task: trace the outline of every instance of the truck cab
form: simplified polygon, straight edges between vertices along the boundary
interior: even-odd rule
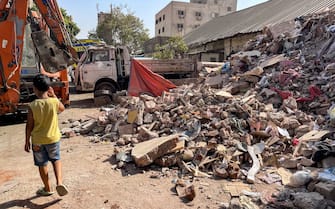
[[[126,88],[129,80],[130,68],[130,56],[127,47],[123,46],[115,47],[107,45],[100,45],[96,46],[92,46],[88,47],[81,57],[79,62],[75,70],[75,80],[76,90],[79,91],[90,92],[94,91],[95,95],[99,92],[105,94],[111,94],[115,92]]]

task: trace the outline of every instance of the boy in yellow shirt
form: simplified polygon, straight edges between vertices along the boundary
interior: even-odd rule
[[[48,176],[48,161],[51,161],[53,166],[57,183],[56,190],[60,196],[66,195],[68,192],[67,188],[62,183],[62,174],[60,156],[60,142],[61,134],[58,125],[58,113],[64,111],[65,107],[57,98],[50,84],[50,80],[46,75],[38,74],[33,80],[33,86],[34,92],[37,97],[37,99],[30,103],[28,113],[26,127],[26,134],[25,151],[29,153],[32,146],[34,160],[34,164],[39,167],[39,173],[44,185],[45,186],[37,191],[37,195],[48,196],[53,194]]]

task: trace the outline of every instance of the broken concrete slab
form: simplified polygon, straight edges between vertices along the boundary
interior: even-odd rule
[[[194,201],[192,200],[196,197],[196,193],[195,186],[193,185],[194,184],[185,186],[183,185],[177,184],[175,188],[179,197],[187,199],[189,201]]]
[[[306,193],[302,192],[298,192],[298,193],[293,194],[293,199],[294,197],[293,203],[297,208],[306,209],[325,209],[326,207],[326,203],[323,197],[323,196],[316,192]]]
[[[277,64],[283,61],[286,61],[287,59],[284,54],[279,54],[281,55],[272,56],[274,57],[269,58],[266,60],[262,62],[261,61],[260,67],[264,68],[269,67],[273,65]]]
[[[80,132],[82,134],[86,134],[93,130],[93,128],[97,126],[97,121],[94,119],[92,119],[88,121],[84,123],[83,122]]]
[[[154,160],[164,155],[184,148],[184,142],[179,141],[179,135],[177,134],[175,135],[161,137],[153,139],[143,142],[136,144],[134,148],[132,149],[131,154],[134,159],[137,166],[142,167],[146,166],[154,162]]]
[[[322,195],[327,199],[335,201],[335,182],[320,182],[316,184],[315,187],[316,192],[318,192]]]
[[[327,134],[330,133],[328,130],[323,130],[319,131],[317,130],[312,130],[301,137],[299,138],[299,142],[295,149],[293,153],[293,156],[297,156],[299,154],[301,147],[304,142],[311,141],[318,141]]]
[[[120,136],[125,135],[129,135],[134,133],[134,125],[132,124],[127,124],[123,125],[119,125],[118,128],[118,132]]]

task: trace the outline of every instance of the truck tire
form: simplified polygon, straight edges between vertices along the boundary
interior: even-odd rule
[[[115,87],[112,83],[106,82],[102,82],[100,83],[96,86],[95,91],[104,90],[106,90],[110,92],[110,94],[114,93],[116,92],[116,88]]]
[[[108,90],[95,90],[94,93],[94,97],[104,96],[108,96],[112,97],[112,92]]]

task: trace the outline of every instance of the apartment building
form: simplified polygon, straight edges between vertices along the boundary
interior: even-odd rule
[[[195,29],[201,25],[217,17],[225,15],[236,11],[237,7],[237,0],[190,0],[190,2],[184,2],[172,1],[164,8],[155,15],[155,36],[163,36],[167,37],[176,36],[183,36]]]

